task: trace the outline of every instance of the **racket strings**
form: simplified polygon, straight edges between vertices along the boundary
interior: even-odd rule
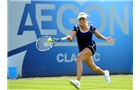
[[[41,51],[45,51],[50,49],[51,47],[52,49],[52,45],[55,44],[53,42],[51,43],[46,40],[49,40],[47,39],[51,37],[49,37],[43,36],[45,37],[41,37],[37,40],[36,45],[37,49]]]
[[[57,39],[59,38],[53,38],[49,36],[43,36],[39,38],[36,42],[36,48],[40,51],[45,51],[49,50],[57,43],[62,40],[65,40],[66,38],[67,37],[61,38]],[[48,42],[48,38],[51,38],[52,40],[52,42]]]

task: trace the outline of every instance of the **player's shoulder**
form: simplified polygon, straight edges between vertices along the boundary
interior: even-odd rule
[[[79,25],[80,24],[75,24],[73,28],[75,30],[73,31],[78,31]]]
[[[79,27],[79,24],[75,24],[74,27]]]
[[[76,24],[73,26],[73,29],[77,29],[79,26],[80,25]]]
[[[90,26],[91,30],[95,31],[96,29],[96,27],[92,24],[90,24]]]

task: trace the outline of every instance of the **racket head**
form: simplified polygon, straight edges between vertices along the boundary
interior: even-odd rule
[[[50,48],[52,48],[53,45],[53,41],[52,42],[48,42],[48,38],[51,38],[50,36],[42,36],[42,37],[38,38],[36,42],[36,47],[39,51],[47,51],[47,50],[50,50]],[[52,40],[54,40],[52,39]]]

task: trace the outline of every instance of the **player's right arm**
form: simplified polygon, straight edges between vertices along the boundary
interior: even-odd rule
[[[71,34],[72,35],[67,35],[67,40],[70,42],[72,42],[76,34],[76,31],[72,31]]]

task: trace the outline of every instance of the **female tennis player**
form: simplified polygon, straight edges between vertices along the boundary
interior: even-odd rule
[[[86,13],[82,12],[78,14],[78,20],[79,24],[75,25],[72,31],[71,35],[67,35],[67,41],[68,39],[71,43],[76,35],[77,38],[79,50],[79,53],[76,60],[77,70],[77,75],[76,80],[70,80],[70,82],[75,88],[80,89],[80,81],[82,74],[83,69],[82,62],[85,62],[88,67],[93,71],[99,74],[104,75],[104,77],[106,81],[107,85],[108,84],[110,83],[110,79],[109,72],[108,70],[103,70],[97,66],[95,64],[92,58],[92,55],[95,53],[96,49],[96,44],[92,38],[93,34],[98,38],[102,40],[104,40],[112,44],[115,42],[115,39],[111,37],[106,37],[100,34],[93,25],[89,24],[87,20],[88,15]]]

